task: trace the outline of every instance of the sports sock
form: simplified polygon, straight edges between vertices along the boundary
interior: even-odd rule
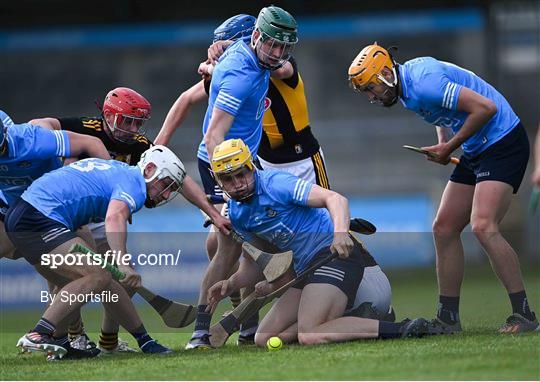
[[[100,334],[99,345],[101,348],[107,350],[111,351],[115,349],[118,345],[118,332],[114,333],[106,333],[102,330]]]
[[[71,323],[68,328],[68,330],[69,338],[72,339],[84,333],[84,325],[82,319],[83,318],[79,315],[76,321]]]
[[[194,331],[192,338],[199,338],[206,334],[209,334],[210,324],[212,316],[210,313],[205,312],[207,305],[198,305],[197,310],[197,314]]]
[[[451,325],[456,323],[460,321],[459,314],[459,303],[460,297],[451,297],[447,296],[439,295],[439,303],[438,307],[437,318],[447,324]]]
[[[518,292],[514,293],[510,293],[509,296],[511,302],[513,313],[518,313],[529,320],[534,320],[535,318],[534,314],[531,312],[525,290]]]
[[[145,325],[142,325],[134,331],[129,333],[136,339],[139,347],[142,348],[144,344],[148,342],[153,340],[151,336],[149,335],[144,326]]]
[[[381,339],[393,339],[401,337],[400,329],[403,324],[401,323],[396,323],[384,321],[379,321],[379,333],[378,338]]]
[[[55,339],[55,344],[64,347],[67,351],[67,349],[71,348],[70,342],[68,336],[66,335],[60,338],[53,337],[54,341]]]
[[[241,297],[239,292],[235,292],[231,294],[230,297],[231,304],[234,310],[241,302]]]
[[[42,334],[52,335],[56,328],[53,324],[44,318],[42,317],[38,322],[34,329],[33,328],[33,332],[36,332]]]

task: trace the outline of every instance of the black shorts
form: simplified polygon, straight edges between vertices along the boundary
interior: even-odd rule
[[[9,238],[30,264],[34,265],[40,261],[42,254],[49,253],[54,249],[64,243],[76,237],[76,233],[72,231],[63,224],[49,218],[36,209],[30,204],[22,199],[20,199],[9,208],[5,218],[5,228]]]
[[[359,285],[363,277],[364,269],[367,266],[371,266],[376,263],[369,254],[358,241],[354,240],[355,244],[352,252],[348,258],[344,259],[338,258],[316,269],[301,282],[292,287],[302,289],[309,284],[329,284],[338,287],[347,297],[347,309],[351,309],[354,303]],[[322,258],[327,257],[330,253],[329,248],[318,253],[312,260],[308,266]]]
[[[460,162],[455,168],[450,178],[452,182],[470,185],[475,185],[483,181],[492,180],[503,182],[512,186],[514,195],[518,191],[526,169],[530,153],[528,136],[523,126],[520,122],[519,124],[500,140],[475,157],[461,156]]]

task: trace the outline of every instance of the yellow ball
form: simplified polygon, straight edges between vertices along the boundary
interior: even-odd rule
[[[267,347],[269,351],[274,351],[279,350],[281,349],[283,345],[282,340],[278,337],[272,337],[268,339],[267,343]]]

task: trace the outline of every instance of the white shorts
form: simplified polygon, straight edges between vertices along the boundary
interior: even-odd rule
[[[323,152],[320,148],[319,151],[309,158],[293,162],[285,163],[272,163],[266,161],[260,157],[257,157],[263,169],[274,169],[290,173],[302,179],[325,188],[330,189]]]
[[[368,267],[364,268],[364,272],[362,280],[358,288],[354,304],[353,309],[365,302],[369,302],[381,315],[388,313],[390,308],[392,295],[390,283],[387,277],[380,267],[376,266]]]

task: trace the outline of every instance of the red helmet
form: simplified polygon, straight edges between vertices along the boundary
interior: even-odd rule
[[[146,131],[145,122],[150,118],[151,110],[151,105],[142,95],[131,89],[123,87],[119,87],[112,90],[108,93],[105,99],[102,110],[106,124],[109,128],[112,134],[114,139],[126,143],[132,143],[136,142],[136,136],[145,135]]]

